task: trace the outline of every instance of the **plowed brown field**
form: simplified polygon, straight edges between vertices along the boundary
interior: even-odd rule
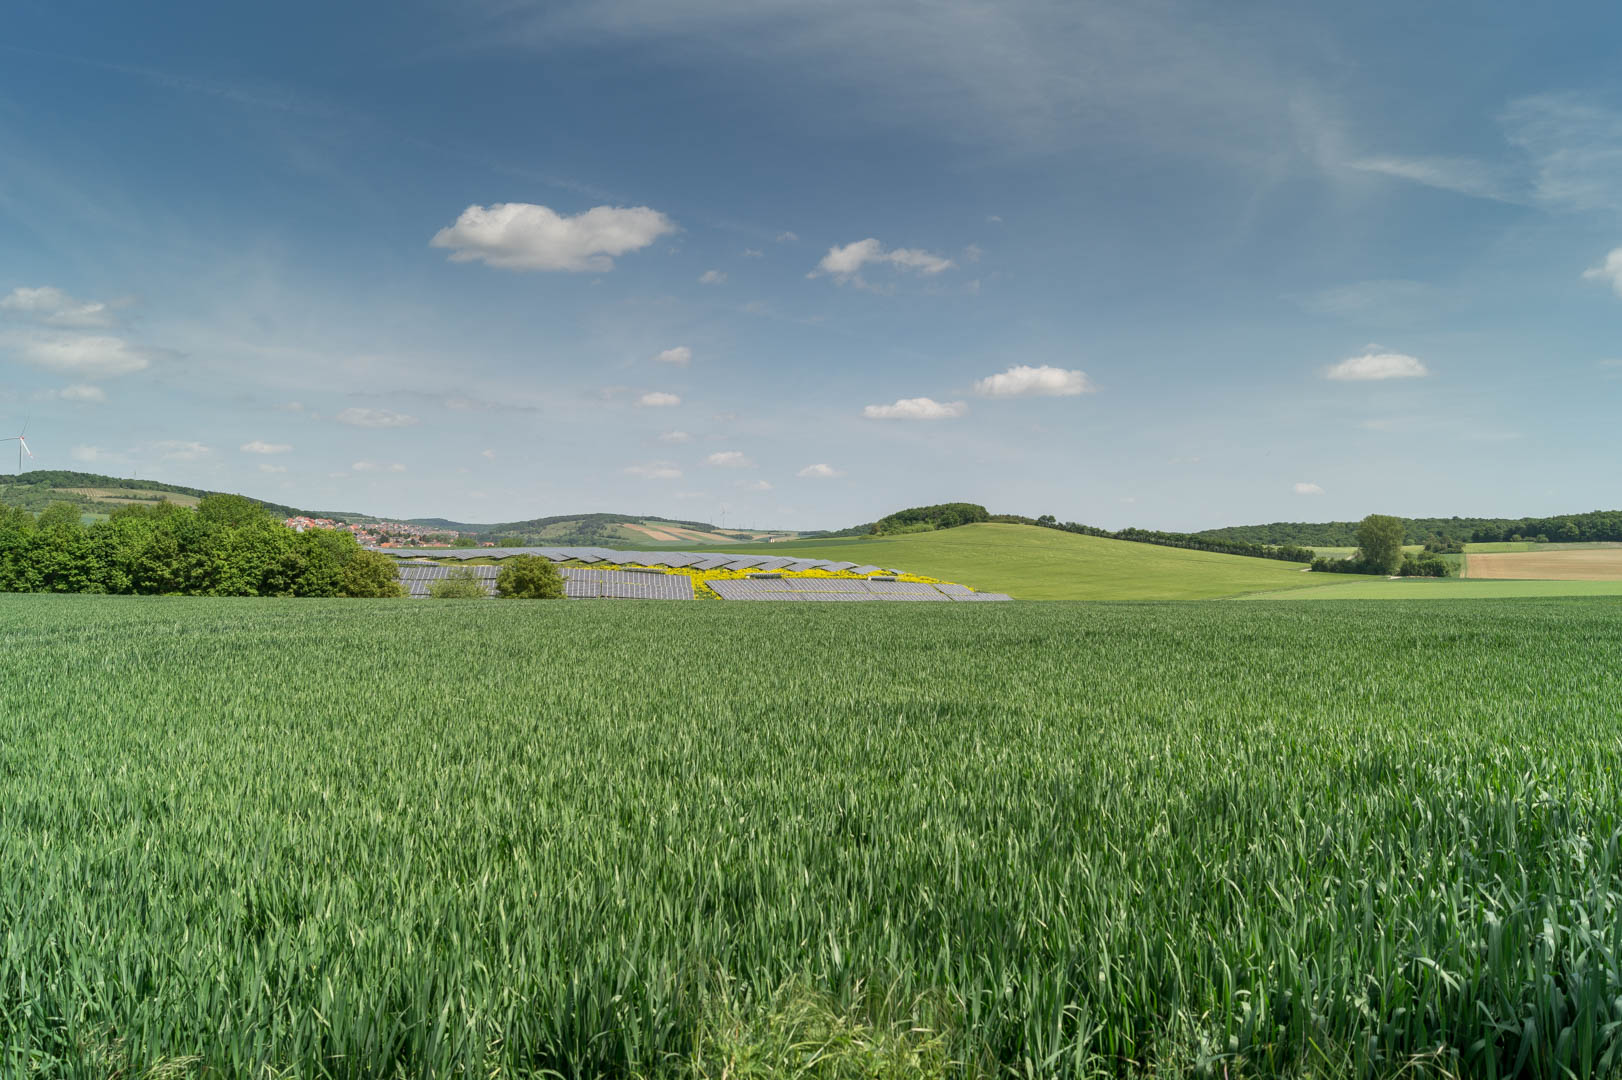
[[[1472,553],[1466,556],[1466,578],[1477,579],[1594,580],[1622,580],[1622,548],[1589,549],[1480,554]]]

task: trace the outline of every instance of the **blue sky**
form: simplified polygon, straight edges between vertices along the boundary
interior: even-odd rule
[[[0,428],[27,422],[38,468],[74,468],[234,490],[311,508],[492,521],[601,509],[787,528],[844,527],[905,505],[960,499],[1102,525],[1174,528],[1399,514],[1538,514],[1622,506],[1613,457],[1622,368],[1622,13],[1613,5],[1563,5],[1559,19],[1513,4],[1122,3],[679,0],[150,6],[21,1],[0,44]]]

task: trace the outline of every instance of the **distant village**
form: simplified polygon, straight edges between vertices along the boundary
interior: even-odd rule
[[[364,523],[349,523],[327,518],[314,518],[306,516],[293,516],[285,519],[284,524],[295,531],[302,532],[308,529],[326,529],[352,532],[362,546],[387,548],[396,547],[445,548],[454,546],[456,540],[463,535],[473,538],[474,534],[406,523],[385,521]],[[482,541],[479,546],[494,547],[493,541]]]

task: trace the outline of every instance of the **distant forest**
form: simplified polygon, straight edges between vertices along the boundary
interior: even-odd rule
[[[1403,518],[1406,543],[1418,544],[1439,536],[1465,542],[1496,542],[1520,539],[1553,542],[1591,542],[1622,541],[1622,511],[1611,510],[1540,518]],[[1357,522],[1333,522],[1313,523],[1277,522],[1268,524],[1230,527],[1202,531],[1191,535],[1215,540],[1238,541],[1271,545],[1293,545],[1319,547],[1354,547]]]
[[[18,474],[0,475],[0,503],[39,513],[53,503],[67,502],[91,510],[102,509],[94,505],[96,499],[67,489],[86,488],[133,492],[128,497],[143,502],[157,503],[160,498],[143,498],[144,493],[154,492],[184,495],[200,499],[214,493],[208,490],[147,480],[123,478],[65,470],[33,470]],[[310,513],[293,507],[254,499],[256,503],[271,514],[285,518]],[[316,514],[315,516],[340,516],[332,514]]]

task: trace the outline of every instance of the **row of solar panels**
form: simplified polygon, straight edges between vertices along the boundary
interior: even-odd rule
[[[962,585],[845,579],[821,579],[756,578],[708,582],[710,587],[726,600],[839,602],[856,601],[940,602],[945,601],[1006,601],[1012,598],[1006,594],[975,592]]]
[[[567,598],[693,599],[692,581],[688,576],[649,572],[603,570],[564,566],[561,570]],[[432,584],[448,577],[452,571],[471,571],[489,593],[494,594],[501,567],[482,565],[456,567],[402,563],[397,568],[399,579],[413,598],[429,597]]]
[[[809,570],[848,571],[858,574],[877,573],[884,569],[876,565],[851,562],[756,555],[731,555],[726,553],[625,551],[594,547],[513,547],[503,548],[434,549],[430,551],[415,549],[376,549],[400,558],[417,557],[460,560],[479,558],[504,558],[519,555],[533,555],[557,562],[612,563],[624,565],[711,570],[715,569],[801,572]]]

